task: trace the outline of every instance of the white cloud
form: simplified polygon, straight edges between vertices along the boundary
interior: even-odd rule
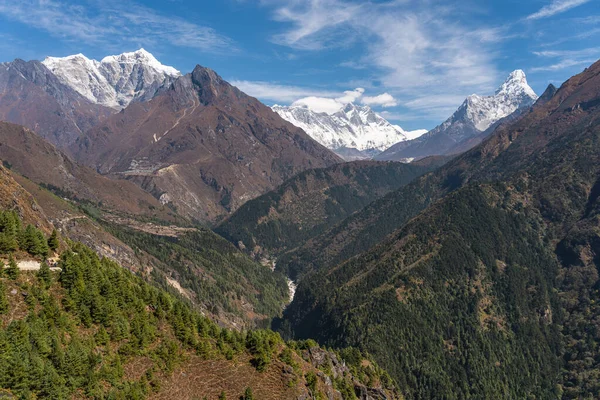
[[[329,97],[333,99],[344,95],[343,93],[335,92],[329,90],[309,88],[258,81],[232,80],[231,84],[237,87],[244,92],[252,96],[265,100],[288,104],[292,103],[300,98],[309,97]]]
[[[550,17],[567,11],[571,9],[587,3],[592,0],[553,0],[550,4],[546,5],[537,12],[532,14],[527,17],[528,20],[532,20]]]
[[[426,93],[430,97],[451,95],[462,100],[445,105],[449,108],[456,108],[468,93],[491,93],[498,81],[499,73],[495,67],[493,45],[514,36],[510,29],[487,27],[461,26],[455,12],[463,12],[435,2],[418,2],[403,0],[383,2],[328,0],[281,0],[265,2],[274,8],[273,16],[276,20],[290,23],[287,29],[273,38],[276,42],[294,48],[309,50],[319,50],[331,48],[344,48],[348,43],[360,45],[365,49],[364,54],[340,65],[344,67],[370,69],[372,78],[385,88],[387,94],[394,99],[383,103],[381,98],[367,96],[366,102],[372,101],[381,106],[407,102]]]
[[[363,96],[365,89],[363,88],[357,88],[351,91],[345,91],[343,96],[340,97],[335,99],[338,102],[344,105],[348,103],[350,103],[354,102]]]
[[[316,112],[324,112],[330,114],[337,112],[344,106],[349,103],[360,103],[375,106],[390,107],[396,105],[396,100],[388,93],[372,96],[364,96],[365,89],[360,87],[355,89],[342,92],[337,92],[319,89],[277,84],[267,82],[255,81],[233,80],[231,83],[246,93],[252,96],[277,103],[288,104],[307,107]]]
[[[56,0],[0,0],[0,15],[44,31],[55,37],[77,42],[84,41],[89,44],[102,46],[105,50],[122,47],[125,43],[135,47],[150,46],[160,43],[182,47],[193,48],[209,52],[229,52],[237,50],[232,40],[209,27],[199,25],[178,17],[171,17],[159,14],[147,7],[135,3],[110,0],[86,3],[87,6],[75,5],[68,1]]]
[[[362,98],[362,103],[370,106],[377,105],[384,107],[394,107],[398,105],[397,101],[393,96],[388,93],[384,93],[379,95],[371,97],[367,96]]]
[[[594,47],[576,50],[549,50],[532,52],[533,54],[539,57],[553,60],[551,64],[537,67],[531,69],[532,72],[558,71],[574,67],[590,65],[596,61],[600,55],[600,47]]]
[[[291,104],[294,106],[302,106],[307,107],[315,112],[332,114],[338,111],[347,104],[357,102],[363,95],[365,91],[363,88],[357,88],[350,91],[345,91],[341,96],[335,97],[324,97],[310,96],[298,99]]]
[[[335,99],[311,96],[309,97],[302,98],[292,103],[293,106],[303,106],[308,108],[318,113],[323,113],[332,114],[340,110],[344,105]]]

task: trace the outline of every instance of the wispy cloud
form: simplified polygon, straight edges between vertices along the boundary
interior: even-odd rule
[[[7,18],[47,32],[52,36],[71,41],[81,41],[109,48],[126,43],[134,45],[148,45],[163,43],[180,47],[193,48],[209,52],[229,52],[236,49],[233,41],[227,37],[216,32],[213,28],[196,24],[179,17],[160,15],[150,8],[131,2],[125,3],[112,0],[102,1],[92,1],[75,5],[70,2],[58,0],[0,0],[0,14]]]
[[[531,69],[532,72],[555,71],[563,70],[572,67],[578,66],[589,65],[598,60],[594,59],[578,60],[572,59],[566,59],[554,64],[539,67],[535,67]]]
[[[551,3],[545,6],[535,13],[532,14],[527,17],[528,20],[533,20],[550,17],[567,11],[571,9],[587,3],[592,0],[553,0]]]
[[[311,96],[318,97],[322,97],[335,98],[343,96],[343,92],[339,92],[323,89],[308,88],[304,87],[289,85],[284,85],[275,83],[258,81],[236,80],[231,80],[232,84],[250,95],[258,98],[275,102],[290,104],[302,98]]]
[[[552,60],[551,64],[536,67],[531,69],[532,72],[557,71],[579,66],[592,64],[600,58],[600,47],[593,47],[576,50],[552,50],[536,51],[533,54],[541,58]]]
[[[326,49],[360,46],[360,52],[355,59],[345,61],[340,67],[371,70],[372,78],[380,83],[394,100],[384,104],[401,103],[410,105],[409,100],[426,93],[430,96],[453,94],[452,98],[442,97],[453,102],[445,105],[449,108],[458,106],[466,94],[476,92],[484,94],[493,90],[499,74],[495,66],[493,45],[515,36],[513,32],[505,28],[462,26],[457,21],[454,8],[430,1],[420,3],[406,0],[387,1],[295,0],[284,0],[276,1],[263,0],[263,4],[273,7],[273,19],[289,23],[287,29],[272,38],[277,43],[299,49],[316,51]]]

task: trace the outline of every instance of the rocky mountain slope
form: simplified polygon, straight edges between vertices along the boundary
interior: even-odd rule
[[[393,125],[376,113],[368,106],[359,106],[349,103],[337,112],[330,115],[326,113],[317,113],[304,106],[282,106],[276,105],[271,108],[284,119],[301,128],[321,144],[332,150],[347,160],[360,159],[368,159],[397,143],[417,138],[427,132],[423,130],[407,132],[397,125]],[[352,153],[351,150],[358,150]]]
[[[525,74],[522,70],[516,70],[510,74],[506,80],[497,90],[493,96],[480,96],[475,94],[468,97],[455,113],[442,124],[417,139],[396,144],[377,156],[377,160],[400,160],[420,158],[431,155],[456,154],[464,150],[469,142],[471,147],[479,143],[482,139],[472,140],[490,134],[489,128],[495,123],[513,113],[519,109],[531,106],[537,99],[537,95],[528,85]]]
[[[178,298],[145,282],[109,259],[100,257],[88,248],[78,243],[60,241],[56,251],[61,254],[57,271],[43,266],[37,271],[22,271],[3,264],[14,259],[44,257],[23,238],[47,239],[50,225],[40,208],[26,191],[15,182],[5,168],[0,167],[0,232],[2,239],[0,282],[0,396],[11,399],[29,396],[48,398],[92,397],[171,398],[175,392],[178,398],[217,397],[280,399],[301,399],[327,396],[332,399],[361,398],[401,399],[400,395],[388,375],[372,360],[353,349],[334,352],[321,349],[312,341],[286,343],[272,331],[234,331],[222,328]],[[30,226],[25,229],[25,223],[35,223],[42,230]]]
[[[23,186],[27,187],[46,211],[46,217],[70,239],[83,242],[100,254],[117,261],[125,267],[140,274],[156,285],[175,292],[224,325],[242,327],[253,326],[263,320],[278,315],[289,297],[288,288],[282,275],[252,261],[233,246],[207,229],[193,228],[189,224],[136,185],[126,180],[112,180],[71,161],[54,147],[29,130],[12,124],[0,123],[0,158]]]
[[[101,204],[103,208],[119,212],[167,220],[172,220],[176,218],[172,211],[162,205],[153,197],[132,183],[124,180],[116,181],[102,176],[93,170],[73,162],[59,150],[30,130],[21,126],[0,122],[0,158],[15,171],[38,184],[42,184],[61,196],[76,200],[89,202],[96,205]]]
[[[181,73],[172,67],[162,65],[153,55],[143,49],[137,51],[106,57],[100,61],[89,59],[82,54],[73,55],[65,57],[47,57],[42,63],[64,84],[68,86],[91,102],[119,110],[126,107],[133,101],[146,101],[151,99],[161,87],[170,85]]]
[[[132,104],[121,112],[110,117],[102,124],[87,132],[72,149],[78,160],[97,169],[103,173],[131,180],[166,204],[174,206],[180,214],[202,221],[214,221],[236,209],[245,202],[279,185],[286,179],[306,169],[329,166],[341,161],[337,156],[314,141],[300,129],[284,121],[275,113],[257,100],[246,95],[225,81],[212,70],[198,66],[191,73],[181,77],[149,102]]]
[[[93,103],[59,80],[48,68],[38,61],[24,61],[18,59],[12,62],[0,63],[0,120],[14,123],[25,126],[34,131],[52,143],[62,148],[66,148],[76,140],[81,134],[97,124],[113,111],[109,109]]]
[[[315,237],[378,198],[407,184],[414,179],[436,168],[439,164],[435,163],[425,166],[415,164],[389,163],[366,161],[358,161],[339,164],[328,168],[311,170],[301,173],[290,179],[276,189],[246,203],[224,222],[216,228],[216,232],[256,255],[277,256],[305,243],[309,239]]]
[[[347,219],[337,228],[321,236],[328,242],[313,254],[330,253],[314,259],[324,262],[301,280],[282,330],[300,337],[315,331],[322,342],[333,345],[354,345],[371,352],[400,382],[408,398],[435,398],[441,393],[454,398],[529,398],[595,398],[600,392],[596,377],[598,355],[595,346],[600,318],[598,280],[600,246],[598,226],[600,167],[600,61],[565,83],[553,96],[547,96],[511,123],[501,125],[483,143],[434,172],[402,188]]]

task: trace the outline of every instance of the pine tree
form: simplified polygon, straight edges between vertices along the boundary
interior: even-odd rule
[[[46,260],[44,260],[41,264],[39,270],[37,274],[38,279],[43,283],[45,288],[48,289],[51,284],[52,280],[52,276],[51,273],[50,268]]]
[[[58,233],[57,232],[55,228],[52,232],[52,233],[47,242],[48,246],[51,249],[49,250],[55,251],[58,249],[59,245]]]
[[[254,400],[254,399],[252,391],[250,387],[247,387],[242,398],[244,400]]]
[[[1,280],[0,282],[0,314],[5,314],[8,310],[9,305],[8,300],[6,293],[6,288],[3,282]]]
[[[13,212],[8,212],[0,212],[0,253],[9,253],[16,250],[18,248],[17,237],[18,231],[20,230],[20,226],[18,218],[14,214]]]
[[[5,271],[6,274],[10,279],[15,280],[18,278],[20,272],[17,264],[12,255],[10,256],[9,257],[9,262],[8,266]]]

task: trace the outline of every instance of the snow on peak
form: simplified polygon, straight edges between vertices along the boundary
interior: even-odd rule
[[[178,70],[172,67],[163,65],[150,53],[141,47],[140,49],[134,52],[128,52],[117,55],[107,56],[100,62],[106,64],[111,63],[134,64],[142,64],[174,77],[182,75]]]
[[[60,80],[91,101],[95,103],[118,109],[124,108],[135,99],[144,99],[151,98],[160,86],[182,74],[173,67],[162,65],[153,55],[142,48],[136,51],[105,57],[100,61],[92,60],[82,54],[78,54],[65,57],[47,57],[43,62]]]
[[[296,126],[300,127],[314,139],[331,150],[356,149],[370,156],[378,154],[394,144],[415,138],[423,134],[426,130],[407,132],[397,125],[392,125],[384,118],[375,112],[368,106],[359,106],[353,103],[348,103],[338,111],[332,114],[314,112],[309,108],[301,105],[283,106],[276,105],[271,108],[284,119]]]
[[[526,96],[537,99],[537,96],[533,90],[528,84],[525,74],[523,70],[518,69],[512,72],[502,85],[496,90],[496,95],[505,94],[511,96],[525,95]]]
[[[519,108],[532,105],[538,97],[533,90],[528,84],[525,73],[521,70],[514,70],[508,77],[500,87],[498,88],[493,96],[470,95],[456,113],[471,121],[479,131],[484,131],[495,122],[511,114]],[[456,121],[457,115],[455,114],[451,119]]]

